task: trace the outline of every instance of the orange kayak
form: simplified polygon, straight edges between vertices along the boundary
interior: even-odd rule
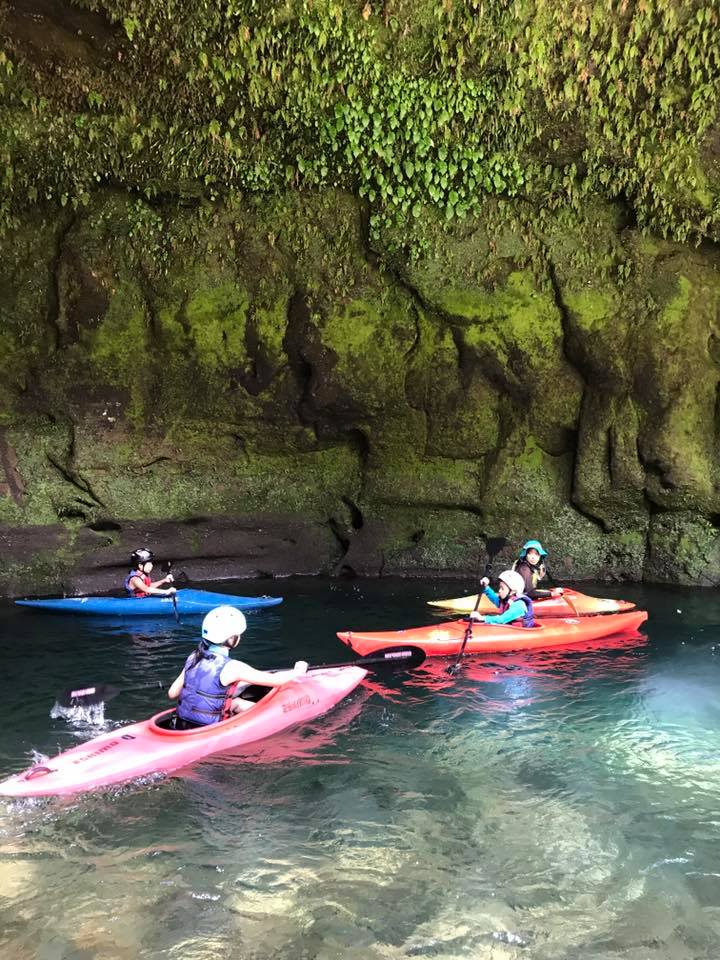
[[[571,589],[565,589],[563,596],[547,598],[533,601],[534,615],[539,618],[578,616],[589,616],[603,614],[613,614],[629,611],[635,609],[635,604],[627,601],[592,597]],[[429,605],[460,613],[469,613],[474,609],[478,599],[476,595],[444,600],[428,601]],[[487,596],[482,595],[478,611],[483,614],[493,614],[498,612]]]
[[[567,618],[553,618],[532,628],[511,625],[477,624],[473,626],[472,635],[465,648],[467,653],[476,653],[542,649],[586,642],[629,631],[636,631],[647,618],[647,613],[641,609],[628,612],[591,617]],[[387,647],[401,644],[420,647],[430,656],[452,656],[459,652],[468,623],[466,619],[397,631],[375,632],[340,631],[337,636],[357,654],[366,655]]]

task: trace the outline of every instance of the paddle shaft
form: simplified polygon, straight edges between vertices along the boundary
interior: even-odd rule
[[[466,647],[469,640],[472,635],[472,630],[473,620],[471,615],[468,620],[468,625],[465,631],[461,647],[456,659],[454,663],[448,669],[448,673],[454,673],[458,668],[463,656]],[[479,606],[483,593],[479,592],[475,605],[472,612],[476,612]]]
[[[389,667],[404,667],[411,668],[420,665],[425,659],[426,655],[422,648],[411,646],[389,648],[377,654],[339,663],[313,665],[308,667],[308,671],[330,669],[351,666],[369,666],[375,664],[382,664]],[[169,686],[168,682],[158,679],[141,684],[124,687],[116,687],[106,684],[96,684],[63,691],[57,698],[58,702],[65,706],[79,706],[102,702],[124,692],[153,688],[165,688]]]
[[[562,597],[565,602],[575,617],[580,616],[575,605],[565,592],[563,592]],[[550,572],[549,572],[545,566],[545,575],[550,582],[552,586],[557,588],[559,586],[557,582]]]
[[[176,596],[173,592],[171,595],[174,616],[176,623],[180,623],[180,619]],[[167,560],[163,565],[164,572],[171,577],[173,583],[175,579],[171,572],[171,569],[173,564],[173,560]]]
[[[488,558],[485,567],[485,576],[489,576],[493,560],[503,548],[507,542],[507,538],[492,538],[487,541],[488,553]],[[468,625],[465,632],[460,650],[454,663],[447,670],[448,673],[454,673],[458,668],[461,661],[468,642],[472,635],[472,629],[473,623],[472,616],[469,616]],[[477,612],[484,590],[480,590],[477,595],[477,599],[472,612]]]
[[[389,666],[418,666],[426,657],[425,651],[418,647],[412,646],[386,648],[375,655],[359,658],[355,660],[338,663],[309,666],[308,671],[313,670],[330,669],[351,666],[364,666],[379,663]]]

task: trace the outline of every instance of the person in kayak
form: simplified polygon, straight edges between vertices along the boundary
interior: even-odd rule
[[[164,584],[173,582],[173,577],[171,573],[162,579],[153,582],[150,577],[153,566],[154,555],[149,549],[139,548],[132,553],[131,558],[132,567],[124,582],[125,588],[132,597],[141,598],[152,595],[168,596],[176,593],[176,587],[162,588]]]
[[[541,543],[536,540],[528,540],[521,549],[518,558],[513,565],[513,570],[517,572],[523,577],[525,594],[534,600],[558,596],[563,596],[563,588],[543,589],[538,588],[538,583],[548,576],[544,560],[547,554]]]
[[[482,615],[476,609],[470,613],[470,618],[476,622],[492,624],[512,624],[521,619],[522,626],[530,628],[535,626],[532,599],[525,593],[525,582],[521,574],[514,570],[506,570],[499,575],[497,593],[492,589],[488,578],[484,576],[480,582],[484,593],[499,611],[497,615]]]
[[[185,730],[216,723],[255,705],[252,701],[240,699],[239,694],[252,683],[271,688],[281,686],[307,672],[307,663],[299,660],[292,670],[269,672],[257,670],[245,663],[230,659],[230,652],[236,649],[246,628],[246,619],[242,612],[228,605],[221,605],[208,612],[202,623],[202,638],[198,647],[187,659],[183,669],[168,690],[168,698],[178,700],[174,729]]]

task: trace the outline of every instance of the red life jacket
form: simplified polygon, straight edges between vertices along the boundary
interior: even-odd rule
[[[144,584],[149,587],[152,583],[151,579],[147,574],[136,571],[131,571],[124,581],[125,588],[134,598],[144,598],[150,595],[136,589],[132,586],[130,581],[135,578],[141,579]]]

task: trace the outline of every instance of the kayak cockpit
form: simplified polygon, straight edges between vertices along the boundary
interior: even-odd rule
[[[185,737],[191,737],[211,731],[216,731],[228,725],[236,723],[238,719],[247,716],[252,712],[252,707],[235,715],[226,720],[193,729],[176,730],[174,726],[176,714],[173,708],[154,715],[148,722],[148,728],[151,732],[166,735]],[[258,685],[250,685],[243,690],[239,697],[257,704],[279,689]]]

